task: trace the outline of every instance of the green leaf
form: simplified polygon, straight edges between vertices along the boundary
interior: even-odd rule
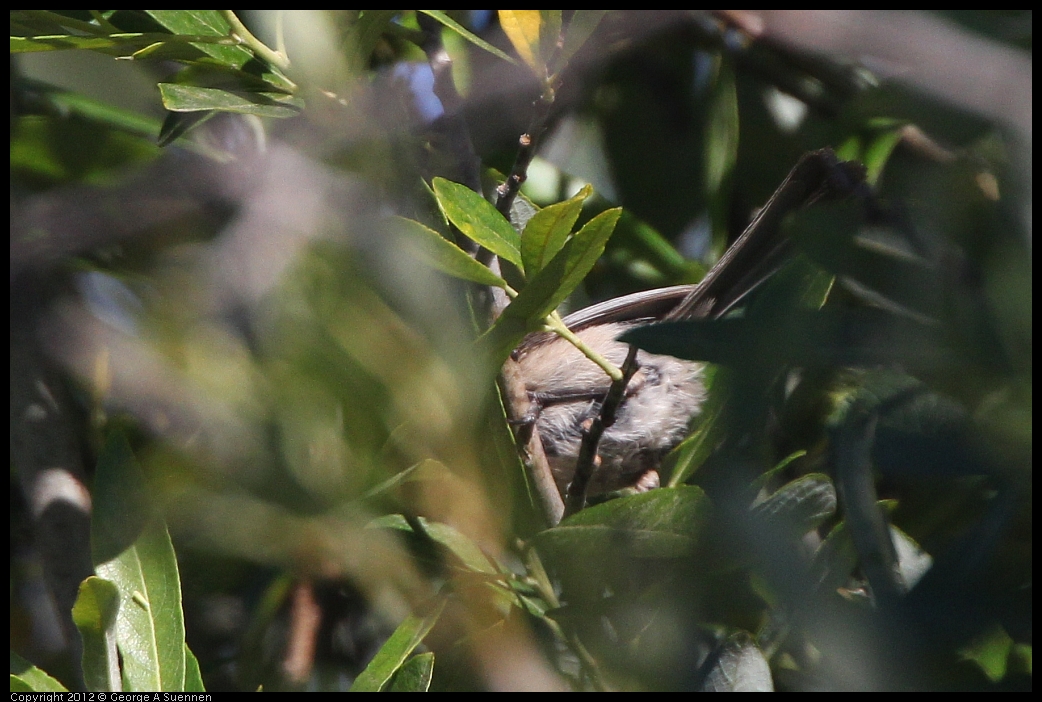
[[[485,41],[468,30],[450,17],[442,11],[432,10],[417,10],[427,15],[456,32],[463,38],[490,53],[514,65],[518,65],[518,62],[512,57]]]
[[[597,553],[625,549],[638,558],[657,558],[678,556],[688,553],[697,541],[708,516],[709,502],[701,488],[693,485],[655,490],[642,494],[610,501],[583,510],[564,520],[557,526],[542,532],[536,536],[536,544],[542,548],[549,548],[559,554],[582,553],[594,558]]]
[[[205,692],[205,687],[202,678],[198,660],[185,643],[185,659],[186,663],[184,691],[188,692]]]
[[[355,680],[350,689],[353,692],[378,692],[402,666],[411,653],[422,641],[437,621],[446,604],[443,598],[426,616],[420,617],[411,614],[403,621],[366,667]]]
[[[83,642],[82,667],[87,689],[96,692],[116,692],[122,690],[115,632],[115,625],[120,599],[118,588],[113,583],[92,575],[82,582],[72,612],[73,621],[80,633]]]
[[[164,108],[176,112],[189,112],[213,110],[266,117],[284,118],[296,115],[303,107],[303,100],[276,92],[235,93],[219,89],[160,82],[159,86]]]
[[[534,324],[539,323],[559,305],[576,289],[604,251],[605,244],[612,233],[621,213],[621,207],[603,212],[589,222],[569,240],[553,259],[530,280],[480,340],[486,351],[496,360],[504,358],[515,347],[522,337]]]
[[[10,651],[10,692],[65,692],[68,690],[60,682],[12,651]]]
[[[443,523],[430,521],[422,517],[416,518],[426,535],[456,556],[465,567],[472,571],[489,575],[497,575],[500,573],[484,553],[473,541],[451,526]],[[378,518],[369,523],[368,528],[390,528],[413,532],[412,527],[402,515],[394,514]]]
[[[521,236],[521,255],[525,270],[530,277],[543,268],[563,247],[581,211],[583,203],[592,193],[592,186],[586,185],[571,199],[547,207],[536,212],[528,221]]]
[[[217,10],[145,10],[153,19],[176,35],[205,36],[230,36],[231,28]],[[204,53],[226,65],[238,69],[254,58],[253,54],[243,46],[226,46],[199,42],[191,44]]]
[[[504,288],[508,285],[506,281],[451,242],[447,240],[437,232],[416,221],[395,216],[395,220],[405,232],[419,244],[421,255],[430,265],[448,275],[480,284]]]
[[[477,193],[463,185],[440,178],[434,178],[432,185],[440,208],[447,218],[464,234],[493,253],[521,268],[520,239],[517,233],[506,219],[496,210],[494,206]]]
[[[164,523],[149,505],[143,476],[124,436],[114,431],[108,438],[99,458],[94,493],[95,512],[92,521],[92,552],[97,574],[113,583],[119,589],[120,601],[115,627],[116,637],[123,664],[123,689],[127,691],[183,691],[185,679],[185,635],[177,561]]]
[[[395,672],[385,689],[389,692],[428,692],[432,676],[434,663],[434,653],[427,652],[412,656]]]

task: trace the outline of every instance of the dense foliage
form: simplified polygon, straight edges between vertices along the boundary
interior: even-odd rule
[[[1031,689],[1031,12],[938,14],[536,11],[165,11],[11,11],[11,438],[11,690],[30,690],[825,689]],[[782,224],[798,255],[728,316],[638,329],[626,340],[649,350],[708,363],[709,396],[688,437],[662,464],[662,489],[611,495],[562,519],[538,485],[503,365],[527,332],[562,330],[558,310],[657,286],[698,282],[805,153],[825,149],[863,166],[868,189],[791,213]]]

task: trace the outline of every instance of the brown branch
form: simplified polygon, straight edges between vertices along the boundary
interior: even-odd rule
[[[499,379],[504,404],[510,424],[515,428],[515,437],[517,444],[521,449],[521,457],[538,498],[547,524],[553,526],[560,522],[565,510],[564,504],[553,477],[538,431],[535,430],[534,411],[519,365],[514,359],[508,358],[503,367]]]
[[[511,207],[520,187],[527,178],[527,170],[536,153],[538,143],[546,129],[548,120],[555,97],[555,86],[548,84],[535,104],[535,112],[527,130],[519,137],[519,148],[510,173],[505,181],[497,187],[497,198],[496,207],[499,212],[509,219]]]
[[[627,357],[622,367],[622,377],[612,383],[602,403],[600,412],[584,430],[574,476],[568,490],[565,516],[576,513],[585,506],[589,483],[599,462],[597,453],[600,440],[605,430],[614,423],[618,409],[624,400],[627,386],[639,367],[636,359],[637,347],[630,346]]]

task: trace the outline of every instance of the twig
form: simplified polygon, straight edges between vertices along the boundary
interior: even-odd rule
[[[527,170],[536,152],[538,142],[546,128],[549,115],[554,102],[556,91],[554,85],[548,82],[535,105],[536,109],[528,128],[519,138],[519,149],[510,173],[505,181],[497,187],[497,198],[496,207],[499,212],[509,219],[511,206],[521,186],[527,178]]]
[[[573,514],[585,506],[588,487],[596,467],[598,445],[605,430],[614,423],[618,409],[625,398],[625,391],[631,379],[639,367],[636,358],[637,350],[636,346],[630,346],[627,357],[622,367],[622,376],[613,381],[602,403],[600,413],[584,431],[574,476],[568,490],[565,516]]]
[[[283,673],[296,685],[303,685],[308,679],[314,666],[317,638],[322,617],[321,609],[315,597],[314,586],[310,580],[301,580],[293,588],[287,649],[282,664]]]
[[[539,434],[535,429],[532,404],[518,363],[509,357],[500,372],[499,382],[504,404],[509,422],[515,427],[515,437],[517,444],[521,449],[521,457],[532,483],[548,526],[554,526],[560,522],[565,511],[564,504],[553,477]]]

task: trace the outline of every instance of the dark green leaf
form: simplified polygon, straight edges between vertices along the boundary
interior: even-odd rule
[[[174,34],[196,36],[230,36],[230,27],[217,10],[145,10],[150,16]],[[192,45],[222,63],[238,69],[254,58],[253,54],[243,46],[225,46],[200,42]]]
[[[549,548],[559,554],[568,553],[596,554],[600,552],[625,549],[636,557],[657,558],[679,556],[690,552],[697,540],[708,516],[709,502],[701,488],[694,486],[655,490],[642,494],[610,501],[583,510],[561,522],[558,526],[537,534],[536,543],[542,548]]]
[[[504,288],[508,285],[505,281],[454,244],[443,237],[437,232],[416,221],[403,218],[394,218],[400,228],[416,241],[421,255],[429,264],[448,275],[480,284]]]
[[[441,600],[426,616],[421,617],[410,615],[401,623],[350,687],[351,692],[378,692],[402,666],[411,653],[422,641],[437,621],[445,605],[445,600]]]
[[[494,206],[477,193],[463,185],[440,178],[434,178],[432,185],[439,205],[446,217],[466,236],[495,254],[521,268],[520,239],[517,233],[506,219],[496,210]]]
[[[806,366],[871,366],[902,363],[921,368],[934,368],[952,364],[957,360],[942,342],[938,329],[874,309],[825,309],[818,311],[794,310],[776,319],[741,319],[697,320],[651,325],[628,331],[620,339],[653,353],[671,355],[679,358],[738,366],[745,365],[766,368],[784,364]]]
[[[176,112],[189,112],[213,110],[266,117],[284,118],[296,115],[303,106],[303,100],[275,92],[253,93],[235,93],[218,89],[168,83],[159,83],[164,108]]]

